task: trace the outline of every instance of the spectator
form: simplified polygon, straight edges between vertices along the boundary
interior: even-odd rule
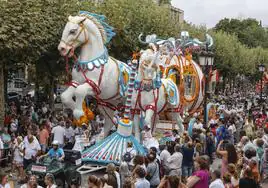
[[[133,160],[134,165],[133,172],[136,170],[134,169],[138,166],[142,166],[140,167],[144,168],[145,172],[148,172],[146,170],[145,161],[144,157],[141,155],[136,155]]]
[[[202,155],[203,155],[202,146],[200,143],[196,143],[194,151],[194,158],[196,158]]]
[[[53,141],[56,140],[60,143],[59,144],[60,148],[63,148],[64,144],[65,137],[66,133],[65,131],[64,124],[65,124],[63,120],[61,118],[61,120],[57,125],[57,126],[53,128],[51,134],[52,132]]]
[[[122,188],[135,188],[135,185],[133,180],[131,179],[133,178],[127,178],[125,182],[124,183]]]
[[[264,130],[264,134],[262,138],[264,142],[264,147],[268,147],[268,127],[265,127]]]
[[[256,183],[260,183],[260,173],[259,173],[257,160],[256,158],[252,158],[249,162],[249,167],[251,168],[253,179],[254,179]]]
[[[212,181],[209,186],[209,188],[225,188],[225,187],[221,179],[221,172],[218,170],[214,170],[211,176],[212,177]]]
[[[10,127],[10,131],[13,136],[17,131],[18,129],[18,120],[14,118],[16,117],[14,115],[11,120]]]
[[[0,158],[1,160],[4,155],[4,144],[0,135]],[[1,164],[1,163],[0,162],[0,164]]]
[[[161,180],[160,184],[159,184],[158,188],[167,188],[165,187],[174,188],[172,187],[177,188],[188,188],[185,185],[180,182],[180,180],[179,176],[164,176]]]
[[[181,170],[183,157],[181,153],[180,152],[180,146],[178,145],[177,144],[174,148],[175,152],[169,157],[167,161],[168,163],[169,171],[169,175],[176,175],[181,176]]]
[[[226,172],[223,177],[223,181],[225,186],[225,188],[233,188],[231,181],[231,174],[227,172]]]
[[[99,187],[104,188],[114,188],[112,186],[108,185],[108,180],[106,178],[102,177],[101,179],[100,177],[101,182],[101,186]]]
[[[209,187],[209,174],[208,170],[209,168],[208,161],[207,161],[202,157],[198,157],[194,163],[194,167],[196,171],[194,172],[192,176],[190,176],[187,180],[187,185],[185,185],[189,188],[202,188]]]
[[[221,171],[222,177],[227,171],[227,167],[229,163],[231,163],[236,164],[238,159],[237,156],[237,155],[234,145],[229,143],[225,145],[227,146],[222,150],[221,147],[224,141],[222,140],[219,144],[217,149],[217,153],[221,155],[222,156],[222,160]]]
[[[263,144],[264,146],[264,141],[261,139],[257,139],[256,143],[257,147],[256,151],[257,155],[258,162],[259,172],[261,172],[263,160],[264,153],[264,149]]]
[[[75,134],[74,130],[71,125],[71,121],[67,121],[66,123],[65,134],[66,141],[67,143],[65,147],[67,149],[72,149],[74,144],[74,140]]]
[[[48,145],[49,137],[49,133],[47,129],[46,129],[44,124],[41,125],[41,130],[39,134],[39,141],[41,148],[42,154],[46,153],[46,152]]]
[[[234,164],[230,163],[227,168],[229,174],[230,172],[231,176],[231,183],[233,188],[238,188],[239,184],[239,179],[238,174],[236,168],[236,166]]]
[[[25,177],[24,178],[23,163],[23,149],[24,145],[23,142],[23,138],[20,136],[18,136],[14,141],[13,150],[14,148],[14,154],[13,163],[14,167],[13,170],[17,169],[18,171],[18,176],[19,180],[23,180]]]
[[[133,165],[133,160],[136,155],[137,154],[135,149],[133,148],[133,144],[132,142],[128,142],[127,144],[126,153],[124,155],[124,159],[126,162],[130,162],[130,165]]]
[[[147,173],[146,178],[150,183],[150,187],[153,188],[154,188],[158,186],[160,182],[159,171],[159,167],[156,161],[155,162],[156,158],[156,155],[153,153],[149,153],[151,154],[148,154],[147,158],[149,162],[147,168]]]
[[[107,184],[115,188],[120,188],[120,176],[118,172],[116,172],[116,169],[114,164],[112,163],[111,163],[107,165],[106,170],[107,174],[104,175],[104,178],[108,180]]]
[[[182,147],[182,153],[183,157],[182,164],[182,175],[183,179],[185,179],[191,176],[192,175],[193,165],[194,167],[193,163],[194,164],[193,158],[194,154],[194,149],[193,145],[191,141],[190,141]]]
[[[165,145],[160,145],[159,148],[163,147],[164,148],[161,152],[160,155],[161,165],[163,169],[163,173],[164,175],[168,175],[168,161],[167,161],[170,156],[170,154],[167,149],[167,146]]]
[[[24,184],[19,188],[42,188],[42,187],[38,185],[37,180],[35,175],[31,175],[29,178],[29,179],[26,184]]]
[[[8,128],[6,127],[4,127],[3,132],[1,135],[2,140],[4,144],[4,149],[6,150],[10,149],[11,143],[11,136],[8,132]]]
[[[239,188],[258,188],[258,186],[254,179],[253,180],[252,169],[251,171],[250,167],[247,167],[244,172],[242,178],[240,178],[239,183]]]
[[[90,175],[88,178],[88,188],[100,188],[100,187],[102,184],[101,180],[95,176],[94,175]]]
[[[48,174],[45,176],[45,180],[44,180],[47,187],[45,188],[57,188],[57,186],[54,181],[54,176],[52,174]]]
[[[24,157],[23,162],[24,168],[25,170],[28,166],[30,164],[34,162],[35,162],[36,158],[39,154],[41,152],[41,148],[39,143],[35,136],[32,135],[31,131],[28,131],[28,135],[24,138]]]
[[[206,153],[210,158],[210,162],[212,165],[213,159],[213,154],[216,150],[215,145],[214,139],[215,141],[213,134],[209,131],[207,131],[206,140]]]
[[[11,188],[10,184],[8,182],[8,176],[6,174],[2,174],[2,173],[1,171],[0,178],[0,182],[1,180],[0,184],[0,188]]]
[[[120,165],[119,170],[121,182],[121,185],[124,185],[126,178],[130,176],[131,174],[131,173],[128,166],[127,162],[123,160]]]
[[[136,180],[135,184],[135,188],[150,188],[150,184],[148,180],[145,179],[146,172],[145,171],[143,167],[139,166],[137,166],[137,167],[134,172],[134,173]]]

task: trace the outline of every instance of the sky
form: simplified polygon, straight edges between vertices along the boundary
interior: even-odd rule
[[[172,0],[172,5],[181,9],[184,10],[184,19],[188,22],[199,25],[204,24],[210,28],[215,26],[218,21],[225,17],[230,18],[249,18],[247,17],[255,18],[262,21],[263,26],[268,26],[268,0]]]

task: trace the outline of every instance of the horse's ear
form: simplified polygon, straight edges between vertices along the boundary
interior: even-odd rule
[[[73,20],[73,16],[70,15],[68,18],[68,22],[69,20],[70,22]]]
[[[78,24],[81,24],[88,18],[84,17],[79,17],[78,22]]]

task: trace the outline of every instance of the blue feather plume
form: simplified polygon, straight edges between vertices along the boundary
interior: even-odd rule
[[[94,14],[96,13],[91,13],[87,11],[79,11],[79,15],[84,14],[85,14],[95,17],[102,25],[103,26],[106,33],[107,38],[105,42],[105,44],[109,43],[113,37],[114,36],[117,34],[113,31],[114,29],[113,27],[106,23],[106,17],[104,15]]]

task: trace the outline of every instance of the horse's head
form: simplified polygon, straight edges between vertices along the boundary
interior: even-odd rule
[[[68,21],[63,31],[61,41],[59,45],[58,46],[58,51],[59,49],[61,55],[64,56],[69,55],[71,56],[74,50],[81,45],[85,44],[88,42],[89,38],[89,34],[85,25],[84,24],[87,18],[83,16],[73,16],[75,17],[69,16]]]
[[[85,11],[81,11],[79,15],[80,16],[70,16],[68,17],[68,21],[63,31],[61,41],[59,45],[58,44],[58,49],[63,57],[67,55],[72,56],[74,51],[77,47],[82,46],[86,44],[91,45],[95,44],[101,46],[110,41],[110,39],[116,34],[114,33],[113,32],[113,28],[108,25],[105,21],[105,17],[104,16],[91,13]]]
[[[139,78],[142,80],[151,80],[156,78],[159,67],[159,52],[155,51],[151,49],[148,49],[144,51],[141,51],[139,71],[141,77]]]

